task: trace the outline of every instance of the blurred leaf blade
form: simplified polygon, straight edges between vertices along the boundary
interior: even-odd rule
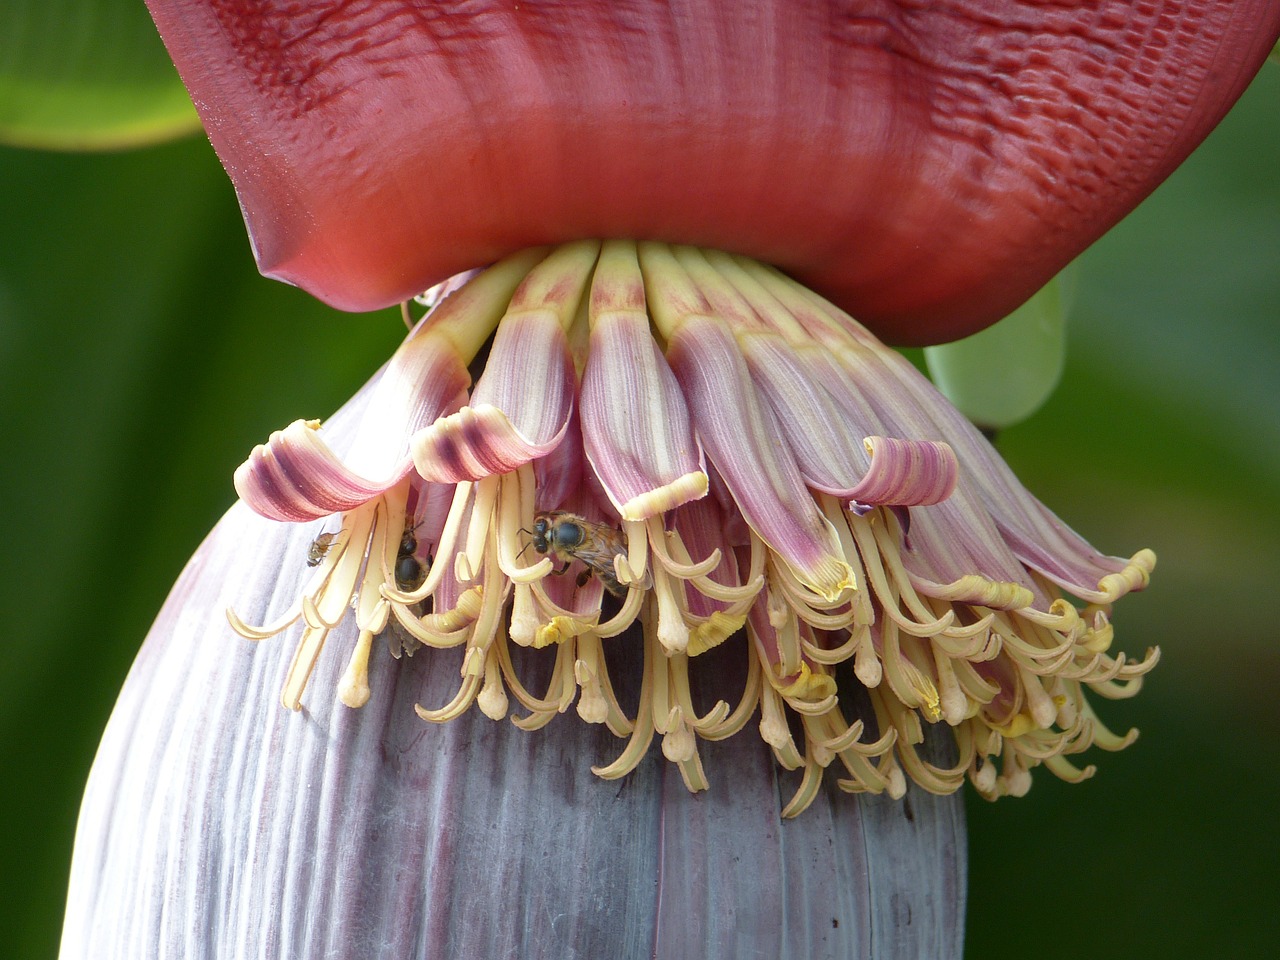
[[[0,143],[23,147],[62,150],[98,150],[121,149],[166,141],[199,131],[199,120],[141,0],[6,0],[0,18]]]
[[[1039,409],[1052,393],[1061,379],[1065,358],[1065,328],[1075,283],[1074,265],[1070,265],[1018,309],[993,326],[956,342],[924,348],[924,356],[930,373],[941,391],[971,420],[984,428],[1003,429],[1025,420]]]

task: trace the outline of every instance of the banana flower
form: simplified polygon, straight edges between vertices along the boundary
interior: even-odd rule
[[[1037,767],[1071,781],[1092,775],[1080,752],[1125,747],[1136,734],[1109,732],[1085,696],[1128,697],[1158,658],[1113,652],[1112,604],[1147,584],[1155,554],[1101,555],[1026,491],[986,440],[883,341],[935,344],[984,327],[1018,304],[1151,191],[1219,121],[1276,42],[1280,10],[1266,2],[1040,4],[759,2],[366,2],[313,4],[152,0],[148,3],[238,193],[261,269],[345,310],[425,304],[405,343],[354,399],[329,421],[298,419],[255,448],[234,477],[240,499],[191,560],[149,635],[106,732],[81,811],[62,957],[960,957],[965,890],[961,784],[989,798],[1025,793]]]

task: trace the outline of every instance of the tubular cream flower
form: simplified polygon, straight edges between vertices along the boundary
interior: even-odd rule
[[[424,721],[447,723],[472,708],[532,731],[569,709],[626,740],[615,759],[599,758],[596,774],[610,780],[632,772],[656,737],[691,791],[708,786],[697,743],[736,736],[753,724],[782,766],[802,773],[784,813],[792,816],[811,804],[826,768],[835,766],[842,790],[902,795],[908,777],[935,794],[955,791],[967,776],[986,797],[1024,793],[1038,764],[1071,781],[1091,775],[1071,759],[1093,745],[1120,750],[1137,734],[1115,735],[1099,721],[1083,692],[1129,697],[1158,658],[1111,655],[1111,604],[1147,583],[1156,558],[1146,549],[1127,559],[1099,555],[1023,489],[988,443],[914,369],[847,314],[773,269],[743,257],[689,247],[610,240],[516,254],[460,285],[432,307],[378,378],[353,451],[339,458],[314,422],[298,421],[256,449],[235,476],[242,499],[265,518],[316,522],[315,574],[282,618],[258,628],[228,613],[237,632],[261,640],[302,621],[301,639],[282,696],[296,710],[329,631],[353,614],[360,634],[336,695],[356,708],[370,699],[369,661],[379,635],[394,657],[420,648],[462,648],[461,677],[451,700],[416,707]],[[693,692],[703,654],[720,646],[743,663],[741,693],[700,708]],[[610,673],[612,650],[641,646],[645,666],[639,690],[619,692]],[[916,750],[930,724],[946,724],[958,745],[958,762],[939,768]],[[549,682],[533,689],[516,666],[520,647],[548,659]],[[487,360],[468,397],[465,373],[488,342]],[[864,689],[875,714],[869,727],[853,705]]]

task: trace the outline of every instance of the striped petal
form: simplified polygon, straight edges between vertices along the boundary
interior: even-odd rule
[[[777,334],[752,332],[738,337],[754,380],[768,404],[808,486],[861,505],[915,506],[940,502],[951,495],[960,469],[954,452],[946,442],[896,439],[868,435],[878,421],[868,408],[859,411],[856,419],[830,395],[824,379]]]
[[[1005,541],[979,493],[978,470],[956,445],[958,436],[934,419],[936,411],[951,407],[903,357],[882,345],[851,317],[768,268],[735,257],[735,262],[782,304],[800,336],[818,345],[802,351],[812,364],[823,367],[822,379],[845,410],[853,405],[881,436],[904,437],[947,444],[966,470],[957,473],[952,491],[945,501],[912,511],[912,545],[903,551],[903,561],[924,590],[936,595],[1004,606],[1028,606],[1038,595],[1022,563]],[[941,469],[938,490],[946,489],[948,469]]]
[[[581,395],[584,452],[622,519],[642,520],[707,494],[707,481],[701,450],[694,438],[688,410],[675,377],[651,335],[642,281],[633,243],[610,241],[604,246],[593,282],[590,307],[590,342]]]
[[[774,295],[785,302],[806,335],[826,345],[856,380],[866,386],[866,394],[892,431],[897,422],[907,418],[928,436],[945,437],[966,467],[965,477],[971,478],[984,513],[988,513],[1002,547],[1018,561],[1084,601],[1109,604],[1130,591],[1144,588],[1156,561],[1153,552],[1143,549],[1129,559],[1104,555],[1067,526],[1024,487],[984,436],[903,357],[882,347],[876,339],[847,314],[817,294],[794,285],[773,270],[742,258],[733,260]]]
[[[546,251],[533,249],[509,257],[480,274],[462,288],[449,288],[376,377],[362,423],[345,444],[335,449],[318,433],[318,421],[298,421],[257,447],[235,473],[234,484],[241,498],[255,511],[271,519],[301,522],[352,509],[398,484],[412,468],[408,444],[412,433],[461,407],[470,378],[466,366],[497,323],[514,290],[533,265],[546,256]]]
[[[446,417],[442,417],[413,436],[410,443],[414,465],[422,477],[431,482],[452,483],[505,473],[553,451],[565,436],[573,404],[574,374],[561,329],[553,323],[549,326],[533,321],[504,327],[502,341],[523,335],[524,341],[517,350],[503,350],[499,358],[492,358],[486,372],[502,369],[509,375],[514,370],[534,373],[517,396],[509,390],[499,404],[473,403]],[[504,361],[515,361],[517,366],[507,367]]]
[[[565,332],[573,322],[600,245],[588,241],[559,248],[532,270],[517,290],[497,329],[483,373],[468,406],[414,434],[410,444],[416,469],[426,480],[446,483],[473,480],[513,470],[554,450],[565,436],[578,383]]]
[[[818,511],[792,456],[778,442],[731,329],[721,320],[709,315],[711,309],[667,250],[646,243],[639,248],[654,320],[668,337],[667,358],[687,399],[699,437],[749,525],[784,559],[800,581],[826,599],[833,599],[854,585],[852,571],[843,559],[836,533]]]
[[[960,487],[972,490],[973,504],[966,510],[969,525],[991,526],[983,541],[986,549],[974,559],[959,560],[959,564],[989,563],[989,570],[1000,569],[1011,578],[1017,566],[1025,565],[1081,599],[1092,603],[1111,603],[1128,592],[1146,586],[1155,562],[1154,554],[1144,549],[1128,559],[1104,555],[1071,529],[1026,490],[990,443],[908,361],[889,351],[855,348],[841,355],[859,371],[858,377],[875,386],[875,395],[884,398],[881,411],[892,426],[908,420],[929,433],[945,435],[967,467]],[[991,559],[996,552],[1011,559],[994,565]]]
[[[586,467],[583,451],[579,411],[575,409],[570,418],[563,440],[549,454],[534,461],[537,510],[551,510],[559,508],[584,485],[593,486],[593,492],[600,493],[591,473]]]
[[[869,466],[869,457],[860,440],[869,433],[867,419],[851,420],[843,415],[821,383],[802,368],[798,358],[779,335],[763,332],[739,334],[738,340],[753,379],[778,424],[778,435],[784,438],[806,483],[811,487],[848,499]]]
[[[1020,561],[1084,601],[1102,604],[1111,603],[1130,591],[1145,588],[1155,564],[1154,553],[1143,549],[1130,558],[1104,555],[1063,522],[1024,487],[986,438],[910,365],[888,357],[885,362],[899,384],[913,395],[951,439],[961,457],[969,464],[983,502],[991,514],[1002,537]]]
[[[950,497],[956,487],[958,476],[958,461],[952,448],[945,442],[906,440],[872,436],[864,439],[863,445],[871,459],[865,477],[847,494],[852,502],[861,505],[919,506],[939,503]]]
[[[321,434],[319,421],[298,421],[272,434],[267,444],[255,446],[247,460],[235,471],[234,484],[239,496],[260,515],[275,520],[302,522],[353,509],[398,484],[412,468],[406,444],[412,430],[460,407],[470,378],[464,362],[450,346],[428,336],[420,336],[408,342],[380,374],[360,438],[360,446],[345,457],[339,455]]]

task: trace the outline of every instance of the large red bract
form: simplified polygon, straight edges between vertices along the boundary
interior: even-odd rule
[[[864,2],[684,0],[353,0],[315,4],[268,0],[147,0],[157,23],[236,187],[262,272],[302,286],[335,307],[360,311],[395,303],[454,273],[527,246],[586,237],[636,237],[722,248],[771,262],[833,299],[893,342],[934,343],[979,329],[1007,313],[1146,196],[1209,132],[1247,85],[1280,34],[1280,5],[1271,0],[1112,0],[1067,5],[1011,0],[871,0]]]

